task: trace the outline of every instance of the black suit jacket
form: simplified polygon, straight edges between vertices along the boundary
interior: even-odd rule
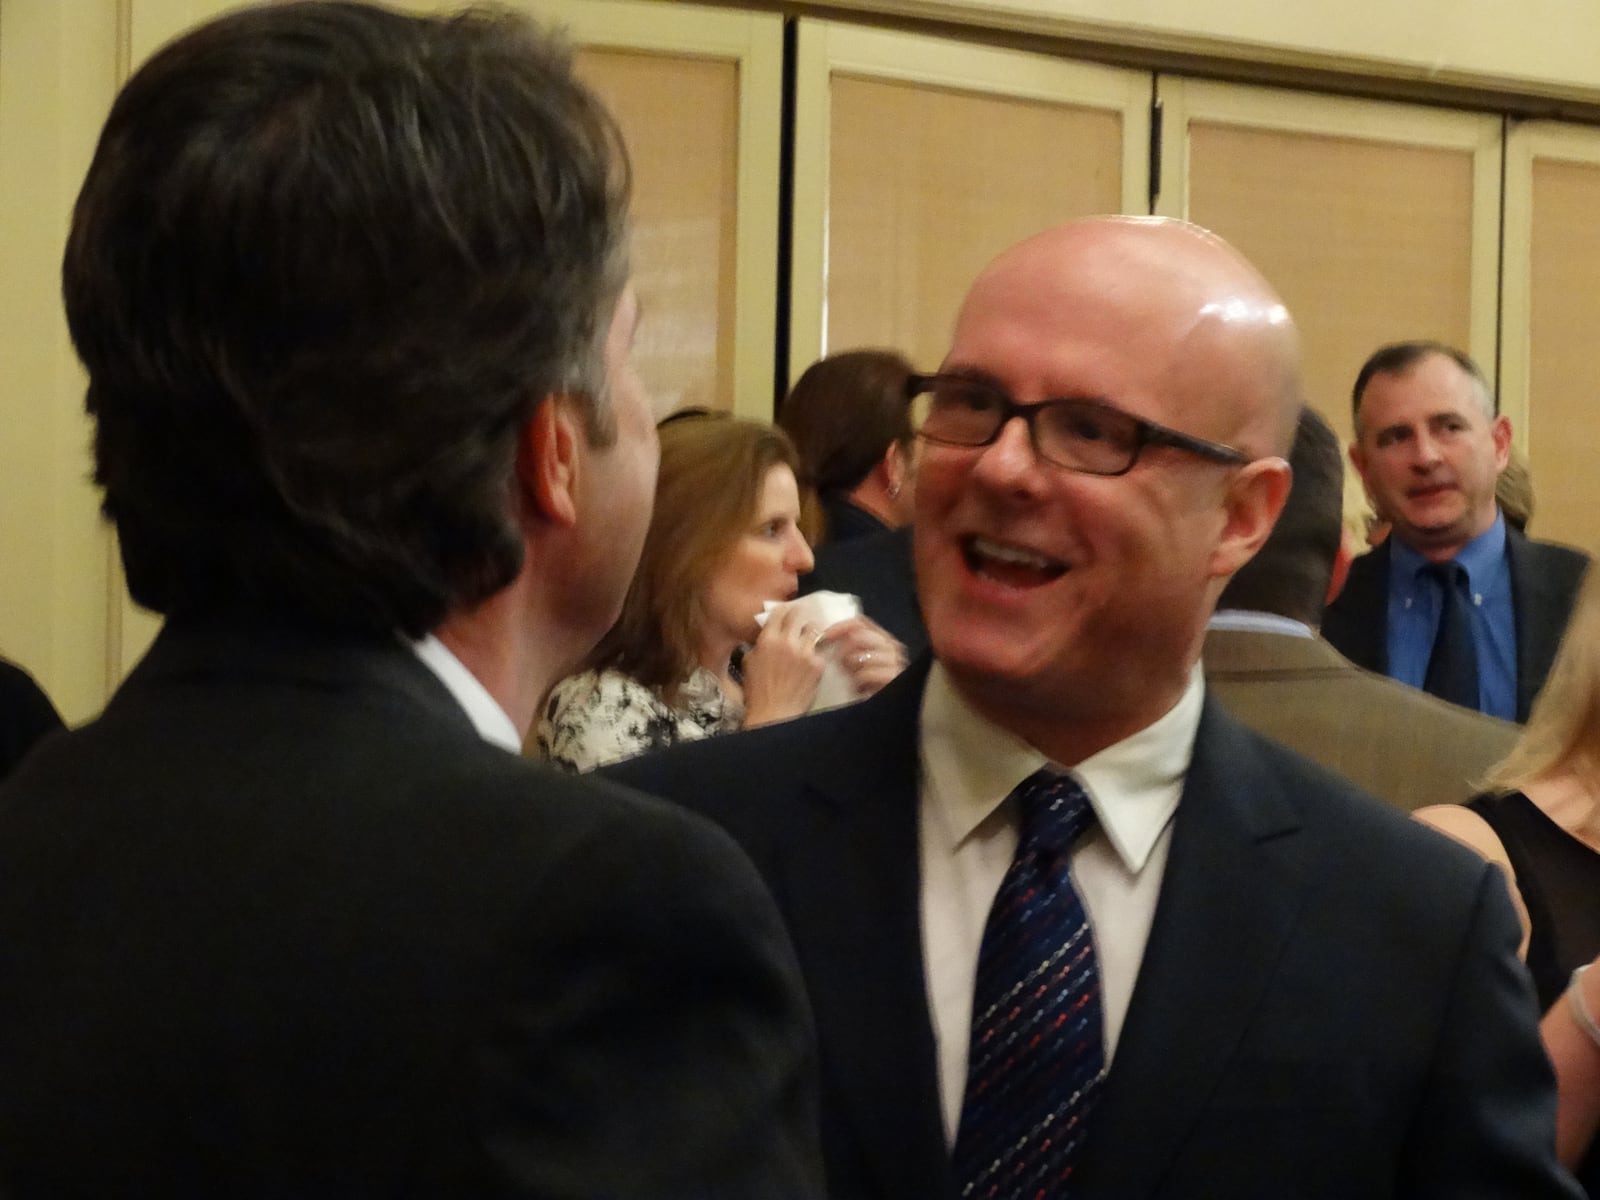
[[[43,746],[0,791],[0,1191],[13,1200],[35,1197],[546,1197],[815,1196],[819,1186],[811,1032],[791,948],[756,872],[720,830],[688,813],[598,781],[565,778],[482,741],[450,694],[408,648],[251,625],[170,626],[95,723]]]
[[[1506,547],[1512,590],[1517,662],[1517,721],[1526,721],[1531,707],[1550,670],[1589,559],[1584,553],[1565,546],[1530,539],[1507,525]],[[1321,628],[1322,636],[1347,658],[1365,668],[1387,675],[1387,615],[1390,545],[1387,541],[1354,561],[1342,591],[1326,611]]]
[[[61,730],[63,722],[48,697],[31,677],[20,667],[0,659],[0,780],[9,774],[32,748],[42,739]]]
[[[800,579],[800,594],[826,590],[855,594],[860,600],[864,614],[877,622],[906,647],[908,657],[915,658],[929,647],[916,590],[911,525],[891,530],[887,529],[842,541],[830,541],[816,548],[814,569]]]
[[[1175,823],[1166,873],[1137,984],[1073,1194],[1079,1200],[1449,1197],[1573,1197],[1579,1193],[1552,1157],[1553,1083],[1537,1034],[1534,994],[1515,952],[1520,933],[1499,874],[1480,859],[1237,723],[1208,700]],[[937,1100],[936,1059],[921,956],[917,726],[925,663],[858,706],[647,756],[609,769],[612,775],[712,814],[749,850],[777,896],[795,940],[817,1020],[823,1067],[823,1131],[832,1195],[839,1200],[947,1200],[954,1194]]]

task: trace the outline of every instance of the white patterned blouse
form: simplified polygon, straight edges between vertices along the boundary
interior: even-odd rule
[[[657,692],[617,670],[589,671],[565,678],[554,687],[535,732],[535,746],[541,757],[568,771],[584,772],[661,747],[736,730],[744,720],[743,706],[725,695],[712,672],[698,667],[680,689],[677,706],[668,705]]]

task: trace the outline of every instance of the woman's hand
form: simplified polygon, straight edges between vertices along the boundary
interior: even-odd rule
[[[874,693],[900,673],[908,663],[904,646],[880,626],[865,616],[858,616],[833,624],[824,635],[821,648],[850,676],[858,697],[865,697]]]
[[[774,611],[743,660],[745,716],[743,727],[747,728],[792,718],[809,710],[826,663],[820,648],[824,636],[792,609],[782,608]]]

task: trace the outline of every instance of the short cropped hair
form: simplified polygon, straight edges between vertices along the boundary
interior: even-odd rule
[[[696,666],[707,618],[705,603],[711,577],[754,520],[768,471],[779,464],[795,471],[799,461],[789,437],[772,425],[704,411],[690,416],[673,415],[659,425],[660,463],[653,512],[639,564],[618,619],[586,663],[591,669],[616,669],[660,693],[670,705]]]
[[[1343,461],[1338,437],[1324,419],[1309,407],[1302,408],[1289,458],[1292,471],[1291,489],[1274,529],[1257,554],[1231,578],[1218,601],[1218,608],[1243,609],[1278,614],[1316,627],[1321,621],[1343,527]]]
[[[1480,406],[1486,418],[1492,420],[1495,415],[1492,391],[1485,376],[1474,360],[1464,352],[1445,343],[1429,340],[1418,340],[1388,344],[1375,351],[1360,368],[1352,390],[1352,419],[1358,438],[1360,434],[1360,412],[1362,396],[1373,377],[1379,374],[1403,374],[1423,359],[1436,355],[1448,358],[1473,380]]]
[[[627,277],[628,163],[618,127],[594,95],[573,78],[569,48],[522,17],[499,10],[420,18],[356,3],[283,3],[242,10],[202,26],[164,47],[133,76],[114,103],[76,206],[62,273],[69,329],[88,372],[96,470],[135,600],[169,616],[242,608],[324,625],[422,635],[449,613],[500,591],[520,570],[523,547],[510,511],[516,439],[544,397],[564,393],[581,406],[592,442],[611,438],[602,353],[611,312]]]

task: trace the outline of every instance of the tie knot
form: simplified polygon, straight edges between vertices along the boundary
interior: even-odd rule
[[[1431,562],[1424,565],[1421,571],[1432,578],[1442,589],[1449,591],[1463,586],[1467,580],[1466,569],[1455,559],[1443,562]]]
[[[1012,794],[1016,799],[1020,814],[1020,846],[1060,854],[1066,853],[1087,828],[1094,814],[1087,792],[1069,775],[1042,768],[1018,785]]]

